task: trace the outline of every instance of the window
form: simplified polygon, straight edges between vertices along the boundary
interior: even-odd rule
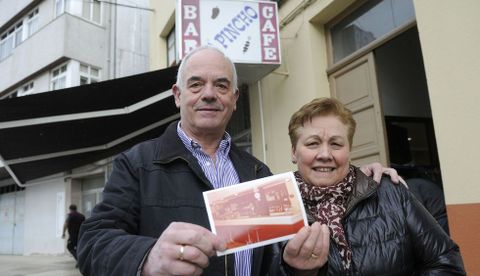
[[[333,62],[335,63],[383,36],[395,29],[409,22],[415,18],[414,9],[412,0],[403,1],[391,0],[373,0],[365,2],[365,4],[343,19],[329,28],[331,36],[333,53]]]
[[[38,17],[39,10],[37,7],[26,16],[20,20],[10,27],[7,31],[0,35],[0,61],[4,60],[7,57],[12,54],[14,48],[20,44],[27,38],[37,31],[39,27],[39,15]]]
[[[67,9],[68,0],[56,0],[55,5],[55,16],[57,17],[64,13]]]
[[[82,64],[80,64],[80,85],[82,85],[94,83],[98,82],[100,77],[100,70],[97,68],[88,65]]]
[[[15,30],[15,47],[19,45],[23,40],[23,22],[20,22],[16,25]]]
[[[61,66],[53,70],[52,69],[51,76],[52,74],[51,80],[51,84],[52,90],[54,90],[61,89],[66,87],[67,69],[67,64],[65,64]]]
[[[85,1],[83,2],[82,13],[82,17],[83,17],[89,20],[100,24],[101,22],[101,5],[100,1],[96,0],[93,0],[89,1]]]
[[[24,96],[35,93],[34,92],[34,82],[32,81],[27,84],[22,86],[17,92],[17,97]]]
[[[176,43],[175,36],[175,27],[174,27],[167,37],[167,66],[172,66],[176,64],[176,48],[175,41]]]
[[[232,136],[232,141],[236,146],[245,151],[252,153],[252,140],[250,118],[249,90],[248,85],[241,85],[239,88],[240,96],[237,102],[237,111],[233,113],[231,118],[227,127],[227,132]]]
[[[11,54],[13,50],[14,46],[14,27],[7,32],[3,34],[0,38],[0,60],[3,60]]]
[[[7,92],[7,96],[0,98],[0,99],[5,98],[10,99],[8,98],[13,98],[17,97],[18,93],[18,91],[16,90],[12,91],[14,92],[8,93]]]
[[[29,14],[28,14],[26,22],[28,33],[28,37],[29,37],[38,30],[39,25],[38,12],[39,12],[38,8],[36,8]]]

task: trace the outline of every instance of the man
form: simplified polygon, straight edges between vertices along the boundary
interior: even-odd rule
[[[235,68],[231,60],[216,48],[206,46],[195,49],[184,58],[179,68],[177,82],[172,88],[176,105],[180,110],[180,121],[172,123],[160,137],[140,144],[118,156],[114,163],[113,171],[105,187],[103,201],[94,208],[92,215],[82,227],[79,248],[79,258],[80,270],[87,275],[231,275],[241,276],[256,275],[274,275],[283,273],[284,261],[278,244],[239,252],[221,257],[214,257],[216,251],[225,250],[225,242],[211,232],[201,192],[271,175],[269,168],[251,155],[240,150],[231,143],[231,138],[225,130],[233,112],[239,95]],[[292,269],[315,269],[323,264],[328,253],[328,230],[317,223],[310,227],[304,228],[291,240],[287,266]]]
[[[63,227],[62,238],[65,238],[65,233],[68,228],[69,236],[67,242],[67,248],[76,260],[77,258],[77,253],[76,255],[78,236],[81,224],[85,221],[85,216],[77,211],[77,207],[74,203],[69,206],[69,212],[66,220]]]

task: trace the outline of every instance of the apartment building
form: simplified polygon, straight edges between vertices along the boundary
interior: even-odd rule
[[[41,102],[42,108],[35,105],[35,94],[50,93],[68,94],[72,88],[146,72],[149,68],[148,47],[148,23],[152,10],[148,8],[148,1],[142,0],[123,1],[119,0],[106,1],[52,0],[20,0],[16,1],[0,1],[0,99],[7,100],[18,97],[26,97],[22,107],[23,113],[28,113],[28,108],[54,109],[63,103],[59,101]],[[17,185],[7,172],[4,165],[0,163],[0,210],[2,214],[0,221],[0,254],[16,254],[20,255],[41,254],[65,254],[65,240],[61,239],[62,226],[69,203],[77,203],[79,210],[88,216],[95,203],[101,198],[101,191],[105,181],[105,176],[109,163],[103,160],[78,168],[73,168],[45,179],[36,180],[30,185]],[[0,111],[1,112],[16,112],[12,109]]]

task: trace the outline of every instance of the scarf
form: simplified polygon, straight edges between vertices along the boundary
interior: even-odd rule
[[[352,257],[352,251],[346,239],[344,229],[341,222],[346,210],[347,200],[351,193],[356,177],[354,166],[350,166],[347,176],[339,183],[332,186],[322,187],[314,186],[305,182],[298,171],[294,173],[298,184],[301,195],[304,201],[305,206],[318,222],[328,225],[330,232],[330,236],[338,246],[341,257],[344,270],[349,270],[351,265]]]

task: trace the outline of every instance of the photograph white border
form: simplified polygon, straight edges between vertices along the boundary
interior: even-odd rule
[[[303,226],[308,226],[305,210],[295,177],[292,171],[258,179],[253,180],[230,186],[204,192],[203,195],[211,229],[214,234],[217,234],[217,227],[212,212],[211,203],[210,201],[213,196],[220,200],[229,196],[240,193],[247,190],[273,182],[289,180],[285,185],[291,185],[290,187],[293,192],[293,198],[290,199],[293,203],[297,205],[300,214],[296,214],[295,217],[301,216],[301,220],[303,220]],[[231,248],[224,251],[217,251],[217,256],[220,256],[233,253],[239,251],[267,245],[291,239],[296,233],[292,233],[292,234],[281,236],[274,238],[251,243],[246,245]],[[285,224],[285,218],[272,216],[267,218],[263,217],[264,220],[268,220],[268,223],[259,223],[255,225],[270,224]],[[259,222],[262,218],[246,218],[242,220]]]

